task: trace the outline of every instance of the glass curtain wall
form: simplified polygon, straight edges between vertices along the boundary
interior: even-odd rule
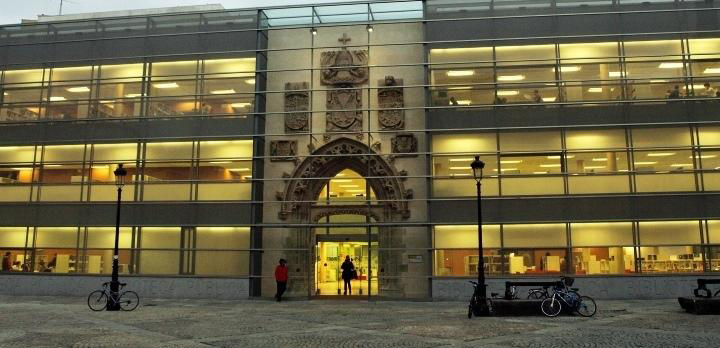
[[[0,101],[0,122],[48,121],[92,119],[149,117],[216,116],[246,117],[253,109],[255,74],[255,58],[224,58],[200,60],[141,62],[132,63],[17,70],[8,69],[2,72],[0,87],[2,94]]]
[[[249,249],[250,231],[249,227],[121,227],[119,243],[119,273],[124,274],[157,275],[235,276],[247,276],[249,272]],[[0,251],[3,257],[10,259],[11,269],[2,269],[6,272],[65,273],[78,274],[110,274],[112,270],[112,260],[115,235],[115,227],[1,227],[0,232]]]
[[[202,140],[201,141],[57,145],[31,146],[0,146],[0,201],[12,202],[42,201],[47,202],[114,201],[116,197],[115,178],[113,172],[119,163],[123,163],[128,173],[123,199],[127,201],[139,200],[146,201],[238,201],[250,199],[252,159],[252,140]]]
[[[552,44],[478,46],[440,48],[431,48],[429,58],[432,106],[445,107],[461,107],[504,104],[542,104],[565,103],[569,105],[592,105],[596,103],[654,101],[693,98],[697,99],[716,98],[720,71],[720,39],[670,39],[666,40],[633,40],[609,42],[587,42]]]
[[[716,191],[720,159],[718,148],[720,128],[713,126],[691,126],[653,127],[638,126],[623,128],[582,128],[574,129],[482,132],[467,134],[434,134],[432,147],[433,197],[465,197],[474,195],[472,174],[469,164],[477,153],[486,164],[483,175],[483,196],[557,195]]]

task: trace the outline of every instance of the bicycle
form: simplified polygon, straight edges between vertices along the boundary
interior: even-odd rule
[[[486,315],[492,311],[490,303],[486,298],[484,306],[480,304],[480,300],[477,295],[478,295],[478,283],[474,281],[469,281],[473,286],[474,291],[469,303],[468,310],[468,319],[472,318],[473,315],[477,316],[481,316]]]
[[[548,290],[549,286],[543,286],[543,288],[537,288],[529,289],[527,299],[532,300],[542,300],[547,298],[551,296]]]
[[[580,296],[577,292],[578,288],[567,288],[572,285],[575,279],[567,277],[562,277],[561,282],[562,286],[556,286],[553,290],[553,294],[549,297],[543,300],[541,304],[541,310],[543,314],[549,317],[554,317],[560,314],[564,307],[575,312],[584,317],[591,317],[596,313],[597,309],[595,301],[590,296]]]
[[[93,311],[101,311],[106,309],[108,301],[111,301],[113,305],[119,305],[120,309],[127,311],[131,311],[137,308],[139,304],[139,296],[133,291],[123,291],[119,293],[119,296],[113,296],[113,292],[109,288],[110,281],[102,284],[103,290],[92,291],[88,297],[88,306]],[[126,283],[120,283],[120,290],[127,285]]]

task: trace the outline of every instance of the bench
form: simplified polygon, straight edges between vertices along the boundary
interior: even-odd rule
[[[713,294],[711,290],[707,288],[707,284],[720,284],[720,279],[697,279],[698,287],[693,290],[694,298],[682,297],[678,297],[678,301],[682,309],[683,309],[687,312],[697,314],[720,314],[720,297],[713,297]]]

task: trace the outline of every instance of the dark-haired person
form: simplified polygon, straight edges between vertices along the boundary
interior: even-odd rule
[[[288,280],[288,268],[286,264],[286,260],[280,258],[279,263],[276,267],[275,272],[275,277],[277,284],[277,291],[275,297],[277,302],[280,302],[282,296],[286,289]]]

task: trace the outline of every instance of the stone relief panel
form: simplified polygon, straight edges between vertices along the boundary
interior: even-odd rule
[[[309,119],[310,115],[309,110],[309,84],[306,82],[297,82],[293,83],[285,83],[284,106],[284,110],[286,113],[284,117],[285,123],[285,132],[290,133],[305,132],[309,131]]]
[[[362,89],[338,89],[336,90],[328,90],[326,104],[327,111],[326,118],[326,132],[341,132],[345,131],[352,132],[357,132],[362,131]]]
[[[378,86],[383,87],[378,90],[378,105],[380,110],[378,112],[378,122],[381,130],[401,130],[405,128],[405,116],[403,108],[404,106],[404,98],[402,86],[402,79],[396,79],[392,76],[386,76],[385,79],[378,82]]]
[[[270,141],[270,156],[272,156],[271,161],[295,161],[297,154],[297,141],[285,140],[279,140],[275,141]]]
[[[322,85],[356,85],[365,83],[368,79],[369,71],[367,66],[368,62],[368,54],[367,50],[349,50],[344,47],[339,51],[322,52],[320,61],[321,67],[320,76]],[[344,32],[343,37],[337,39],[345,45],[351,40]]]
[[[418,141],[414,134],[410,133],[401,133],[391,139],[391,143],[392,151],[395,157],[416,157],[418,148]]]

